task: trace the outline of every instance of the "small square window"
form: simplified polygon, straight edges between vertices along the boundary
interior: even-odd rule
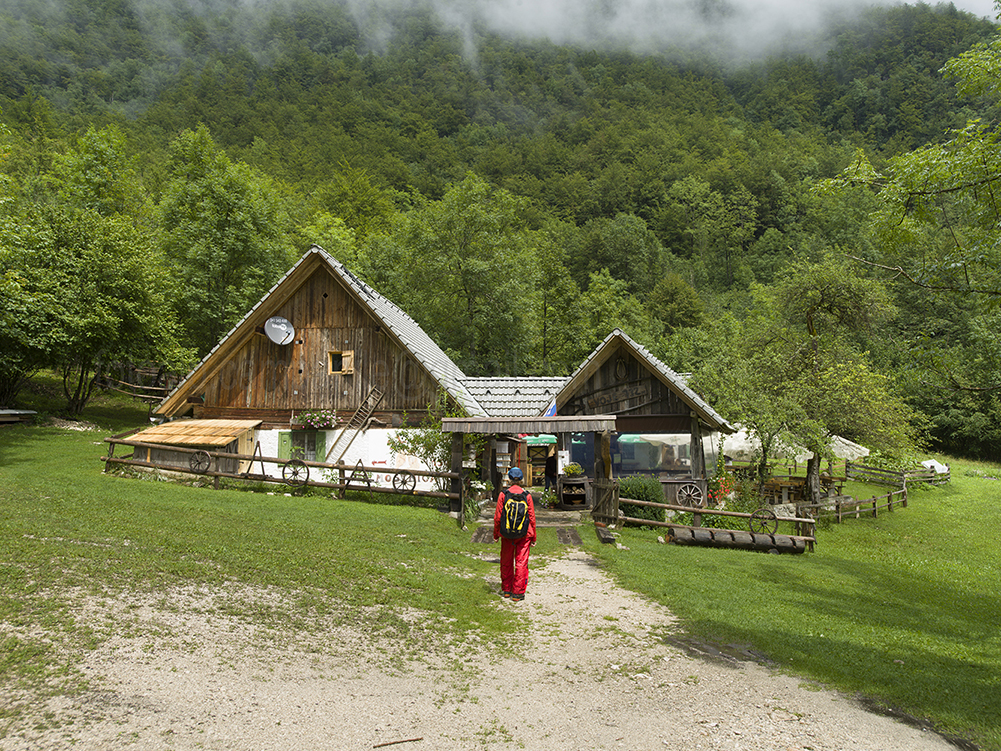
[[[328,374],[349,374],[353,373],[353,351],[330,351],[328,354]]]

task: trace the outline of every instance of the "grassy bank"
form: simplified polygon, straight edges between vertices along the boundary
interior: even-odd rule
[[[787,669],[929,721],[946,732],[975,740],[982,748],[1001,749],[1001,549],[996,535],[1001,517],[1001,471],[994,467],[952,462],[952,484],[935,490],[911,492],[909,508],[819,528],[817,552],[796,557],[659,545],[656,532],[624,529],[621,540],[628,552],[598,545],[586,534],[587,546],[600,557],[624,586],[651,596],[680,616],[689,632],[718,642],[750,645]]]

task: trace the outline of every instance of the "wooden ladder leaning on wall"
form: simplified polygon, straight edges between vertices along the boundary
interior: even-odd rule
[[[335,456],[333,463],[339,464],[358,433],[366,427],[371,416],[383,398],[384,392],[373,386],[370,391],[340,433],[326,454],[325,461],[329,463],[331,456]]]

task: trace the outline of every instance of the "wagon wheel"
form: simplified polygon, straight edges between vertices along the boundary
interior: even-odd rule
[[[678,487],[677,492],[678,505],[696,508],[700,508],[704,506],[704,499],[703,492],[700,486],[694,483],[686,483]]]
[[[402,471],[394,474],[392,482],[394,490],[400,493],[410,493],[414,491],[416,483],[414,475],[407,471]]]
[[[293,487],[307,484],[309,477],[309,468],[301,459],[292,459],[283,466],[282,472],[282,476],[285,483]]]
[[[762,507],[752,513],[749,519],[749,525],[751,533],[772,534],[777,530],[778,520],[774,512],[770,508]]]
[[[192,472],[199,474],[203,474],[207,472],[211,465],[211,456],[205,450],[199,450],[192,454],[189,459],[189,466]]]

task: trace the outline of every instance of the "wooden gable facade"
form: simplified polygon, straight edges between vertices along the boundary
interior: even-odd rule
[[[689,432],[692,407],[682,399],[679,393],[624,344],[619,344],[577,380],[564,388],[557,411],[558,415],[616,415],[616,429],[620,432]]]
[[[556,413],[560,415],[616,415],[616,430],[623,433],[658,433],[690,432],[693,417],[711,431],[733,432],[733,428],[683,383],[683,379],[660,362],[620,331],[616,329],[570,379],[556,398]]]
[[[691,472],[694,477],[704,476],[705,469],[703,439],[715,432],[733,433],[735,429],[688,387],[681,378],[620,330],[615,329],[581,366],[557,395],[555,415],[563,416],[610,415],[615,416],[615,431],[621,434],[689,434]]]
[[[288,426],[297,412],[322,410],[337,412],[339,416],[350,417],[375,386],[385,394],[373,417],[386,425],[401,425],[405,414],[418,415],[434,402],[439,383],[367,303],[364,285],[352,286],[334,269],[325,253],[308,253],[156,410],[172,418],[188,414],[198,418],[261,419],[263,428]],[[289,344],[277,344],[264,334],[264,324],[275,315],[285,319],[295,328]]]

